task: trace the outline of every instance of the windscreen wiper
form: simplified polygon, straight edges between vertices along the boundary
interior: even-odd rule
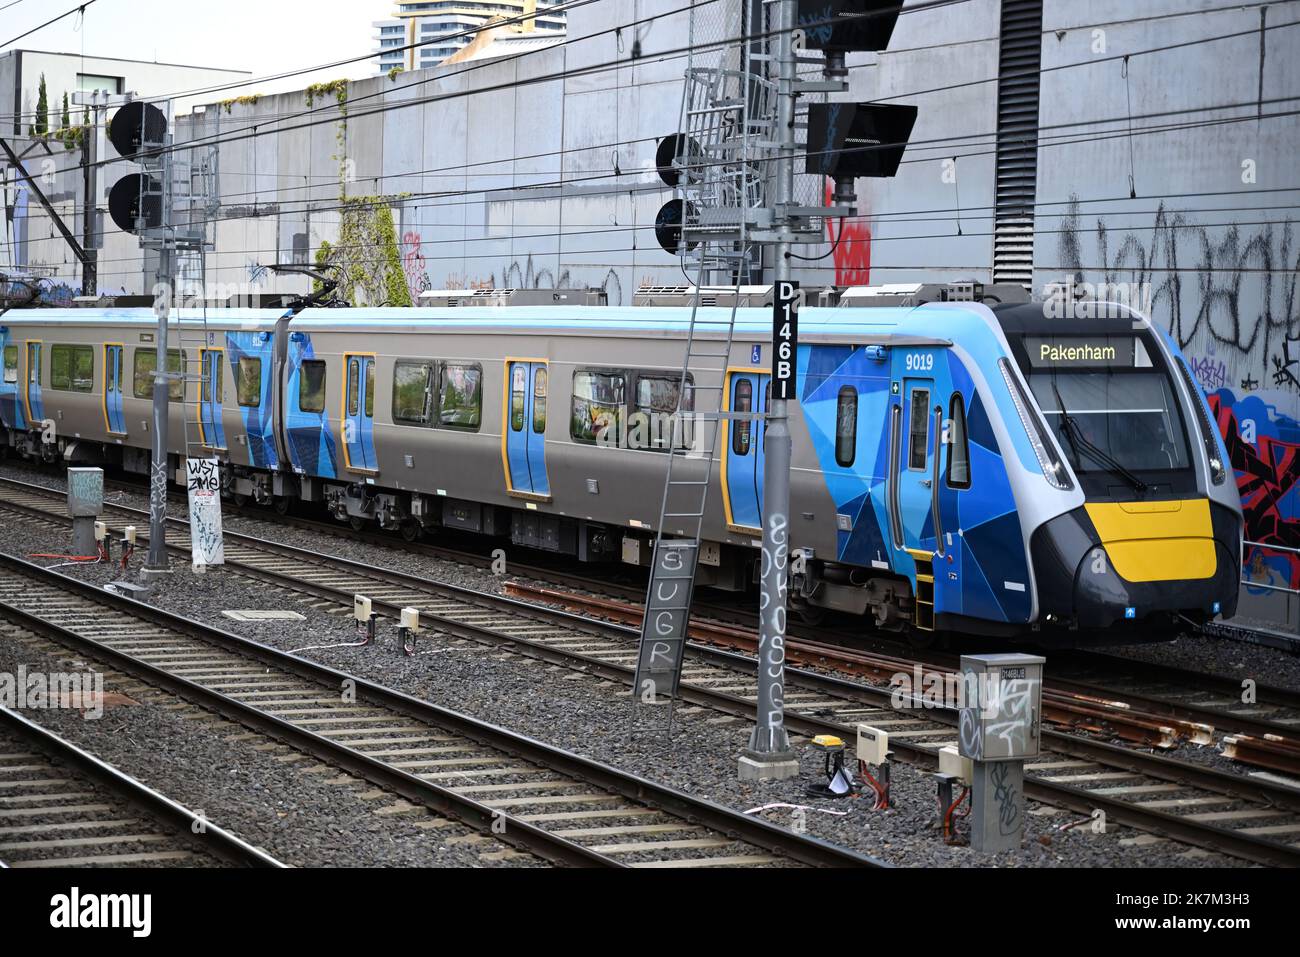
[[[1115,459],[1089,441],[1084,435],[1072,415],[1068,414],[1053,373],[1052,386],[1060,411],[1063,429],[1074,451],[1077,460],[1080,456],[1080,446],[1097,462],[1120,476],[1138,492],[1143,494],[1147,489],[1147,485]]]
[[[1146,491],[1148,487],[1145,483],[1106,452],[1097,447],[1082,435],[1077,424],[1069,414],[1062,411],[1063,424],[1068,434],[1073,436],[1072,444],[1081,445],[1086,452],[1095,460],[1121,477],[1133,487],[1135,491],[1142,493]]]

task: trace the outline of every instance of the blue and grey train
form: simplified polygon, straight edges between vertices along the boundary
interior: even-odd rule
[[[806,308],[801,315],[797,403],[792,403],[791,547],[803,556],[791,590],[795,608],[812,618],[826,609],[867,616],[883,629],[1086,641],[1097,635],[1159,636],[1236,611],[1242,513],[1226,452],[1183,356],[1162,329],[1123,306],[1065,320],[1047,315],[1042,303],[933,302],[913,307]],[[771,310],[740,307],[726,367],[692,369],[680,397],[688,308],[553,307],[224,309],[176,312],[172,372],[199,371],[172,383],[169,435],[173,469],[186,454],[218,458],[226,495],[284,509],[294,502],[318,503],[339,520],[417,535],[457,528],[592,562],[649,563],[659,512],[668,439],[653,426],[659,418],[711,395],[731,412],[764,413],[769,395]],[[103,462],[146,473],[155,354],[153,314],[143,309],[13,309],[1,316],[0,440],[9,452],[52,462]],[[753,586],[762,511],[764,428],[760,419],[734,418],[720,425],[698,582],[731,591]],[[732,310],[703,308],[702,316],[724,321]]]

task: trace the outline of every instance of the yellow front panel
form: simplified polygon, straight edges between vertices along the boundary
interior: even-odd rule
[[[1085,508],[1097,531],[1116,572],[1129,582],[1143,582],[1210,578],[1215,574],[1217,563],[1208,499],[1178,501],[1110,503],[1086,503]]]

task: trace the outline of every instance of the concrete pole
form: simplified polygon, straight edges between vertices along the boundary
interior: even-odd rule
[[[172,295],[172,249],[167,239],[160,246],[155,288],[155,309],[158,319],[156,338],[156,363],[153,400],[153,438],[150,477],[150,539],[147,559],[141,574],[145,578],[170,572],[165,540],[166,502],[168,486],[167,459],[169,381],[167,375],[168,322],[170,300]]]
[[[740,764],[741,780],[779,780],[798,776],[799,766],[784,726],[784,660],[789,552],[789,485],[791,458],[791,437],[788,426],[787,401],[776,398],[774,389],[766,419],[762,532],[757,711],[756,724]],[[772,4],[775,56],[779,79],[776,140],[779,145],[774,180],[774,198],[777,205],[792,203],[795,142],[793,84],[797,76],[791,37],[796,21],[797,0],[777,0]],[[778,283],[789,278],[788,241],[775,243],[774,279]],[[778,209],[777,227],[786,225],[786,216]]]

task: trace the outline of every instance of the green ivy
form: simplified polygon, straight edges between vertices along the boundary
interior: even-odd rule
[[[334,267],[339,281],[339,295],[349,302],[374,306],[409,306],[413,303],[402,266],[390,197],[380,196],[343,198],[337,243],[322,242],[315,258],[317,265]]]

